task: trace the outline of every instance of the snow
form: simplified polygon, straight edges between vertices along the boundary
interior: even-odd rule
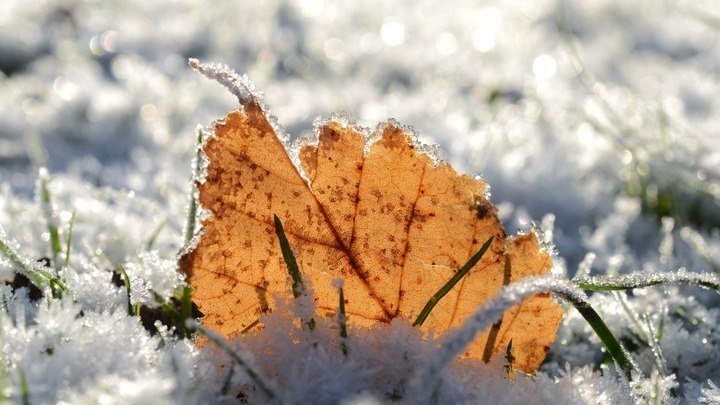
[[[372,127],[391,118],[417,132],[420,143],[440,145],[433,153],[464,173],[483,174],[508,231],[538,229],[555,260],[554,277],[610,283],[662,283],[626,291],[591,293],[588,300],[638,364],[643,374],[627,384],[614,367],[603,362],[603,347],[585,320],[570,307],[546,362],[534,378],[507,379],[501,359],[487,364],[454,359],[439,372],[438,403],[625,403],[661,401],[695,404],[720,403],[720,313],[718,292],[698,287],[697,283],[716,284],[720,266],[720,145],[717,141],[720,54],[719,15],[714,1],[538,0],[469,2],[414,1],[338,3],[325,0],[260,1],[209,5],[187,1],[72,2],[63,0],[5,1],[0,16],[0,241],[0,277],[8,281],[19,271],[61,277],[70,292],[62,297],[33,300],[27,287],[0,286],[0,398],[35,403],[233,403],[240,389],[251,404],[270,401],[237,366],[228,380],[230,359],[212,343],[197,348],[162,326],[152,337],[127,310],[127,292],[111,282],[113,272],[123,265],[130,278],[132,304],[157,305],[156,296],[169,298],[182,282],[174,261],[183,244],[198,125],[207,125],[239,105],[232,94],[188,67],[188,58],[225,64],[252,79],[271,112],[293,140],[312,135],[313,123],[337,113],[349,125]],[[227,344],[252,361],[283,402],[382,403],[409,396],[412,378],[427,371],[427,360],[446,352],[445,341],[427,337],[402,321],[368,330],[349,328],[346,357],[340,349],[337,318],[320,319],[312,332],[293,321],[298,313],[307,318],[308,307],[290,301],[282,311],[267,315],[265,331]],[[37,260],[54,257],[48,223],[57,228],[62,248],[49,268]],[[75,213],[68,267],[63,264],[72,213]],[[36,183],[46,176],[51,202],[42,199]]]

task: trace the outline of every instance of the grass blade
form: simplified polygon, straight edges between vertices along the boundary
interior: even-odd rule
[[[24,371],[19,365],[17,368],[20,388],[19,386],[21,401],[22,405],[30,405],[29,392],[26,377]]]
[[[632,380],[632,374],[637,368],[617,339],[609,329],[598,313],[594,309],[587,301],[581,300],[570,294],[564,294],[561,292],[554,292],[565,300],[571,303],[588,323],[601,341],[609,354],[623,372],[628,381]]]
[[[48,185],[49,178],[47,169],[42,168],[39,173],[39,190],[43,212],[46,218],[50,239],[53,266],[55,265],[57,257],[62,250],[60,240],[59,233],[55,218],[55,214],[53,211],[51,196]]]
[[[504,287],[499,292],[496,297],[487,301],[472,315],[464,320],[458,328],[448,331],[443,338],[442,349],[430,355],[425,367],[420,369],[409,384],[408,403],[426,403],[437,386],[442,369],[467,348],[480,332],[487,329],[510,308],[530,296],[541,293],[552,293],[572,304],[588,322],[606,347],[625,377],[629,380],[633,374],[639,372],[637,367],[597,313],[588,302],[586,294],[570,281],[549,276],[528,277]]]
[[[288,268],[288,271],[292,279],[292,291],[295,298],[299,297],[303,290],[303,282],[296,259],[286,236],[281,222],[278,216],[274,214],[274,222],[275,228],[280,244],[283,258]]]
[[[427,318],[433,309],[437,304],[478,262],[489,248],[494,238],[491,236],[476,254],[472,256],[464,266],[435,294],[430,299],[413,324],[413,326],[421,326]]]
[[[232,349],[222,337],[211,331],[204,328],[196,323],[195,321],[189,320],[187,327],[195,330],[201,335],[206,337],[215,344],[223,351],[230,356],[235,363],[241,367],[263,393],[270,399],[275,399],[275,393],[265,381],[265,379],[260,373],[256,371]]]
[[[190,338],[191,331],[186,328],[184,324],[184,320],[193,318],[193,303],[191,299],[191,295],[192,289],[188,286],[183,286],[182,289],[180,302],[181,304],[181,310],[180,315],[183,322],[178,323],[181,328],[181,336],[184,338]]]
[[[131,300],[131,286],[129,277],[123,266],[119,264],[118,268],[123,278],[123,281],[126,289],[128,314],[133,317],[135,314]]]
[[[346,341],[347,336],[347,332],[346,315],[345,306],[344,291],[342,286],[338,286],[339,296],[339,306],[338,321],[340,330],[341,344],[341,349],[343,354],[347,357],[348,351]]]
[[[74,222],[76,218],[76,212],[74,209],[68,225],[68,234],[66,240],[66,244],[65,257],[63,265],[63,268],[67,268],[69,264],[69,260],[71,248],[72,237]]]
[[[189,201],[188,215],[184,233],[184,237],[185,243],[188,243],[193,237],[195,233],[198,204],[195,194],[196,187],[193,181]],[[196,147],[196,154],[193,163],[193,177],[197,178],[200,167],[200,163],[202,159],[202,150],[201,146],[203,141],[204,135],[201,127],[197,128]]]
[[[688,284],[695,285],[715,290],[720,292],[720,279],[715,273],[691,273],[682,268],[679,271],[670,273],[651,273],[639,272],[627,274],[619,276],[599,276],[578,278],[574,280],[581,289],[593,291],[607,291],[624,290],[647,287],[656,285],[673,284]]]
[[[10,261],[17,271],[25,276],[37,287],[42,290],[46,287],[51,287],[54,296],[57,290],[58,294],[60,291],[69,292],[68,288],[63,282],[50,272],[40,268],[34,267],[23,261],[18,255],[3,239],[2,229],[0,229],[0,254]]]

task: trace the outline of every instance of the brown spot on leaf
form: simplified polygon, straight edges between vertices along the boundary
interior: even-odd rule
[[[495,207],[483,196],[488,186],[483,182],[455,172],[448,164],[436,164],[430,157],[417,151],[409,134],[391,123],[384,126],[371,144],[366,144],[366,137],[356,129],[332,120],[318,128],[319,144],[302,146],[298,157],[308,182],[301,176],[258,103],[252,97],[243,104],[243,110],[230,112],[203,146],[209,162],[206,181],[197,184],[200,204],[214,214],[203,220],[204,233],[196,248],[182,257],[179,263],[194,291],[194,300],[206,315],[205,322],[227,336],[237,333],[275,305],[272,292],[289,292],[288,277],[274,230],[273,214],[280,216],[304,276],[312,282],[319,308],[336,308],[337,295],[331,284],[332,278],[344,276],[348,321],[366,325],[376,322],[389,322],[397,316],[413,320],[428,301],[477,250],[479,242],[501,234],[476,267],[437,305],[424,326],[439,331],[459,325],[503,285],[505,256],[513,258],[512,280],[546,272],[551,264],[548,254],[541,251],[533,234],[506,241]],[[546,348],[554,339],[562,311],[549,297],[534,296],[507,311],[491,349],[493,354],[503,353],[511,339],[515,357],[514,367],[532,373],[544,359]],[[468,356],[481,357],[488,337],[485,331],[468,350]]]

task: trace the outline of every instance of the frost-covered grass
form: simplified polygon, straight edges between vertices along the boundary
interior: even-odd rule
[[[284,127],[295,136],[310,134],[314,118],[346,110],[367,127],[390,117],[415,128],[424,142],[440,144],[440,155],[464,172],[481,172],[492,186],[493,198],[510,233],[537,223],[548,246],[555,246],[555,275],[586,290],[589,304],[623,346],[638,369],[629,382],[611,362],[591,324],[571,305],[546,362],[534,377],[507,378],[502,358],[489,363],[454,360],[430,377],[442,382],[432,395],[438,403],[720,403],[720,311],[716,288],[720,261],[720,145],[717,141],[720,16],[713,1],[486,1],[480,5],[429,0],[388,2],[268,1],[211,6],[187,1],[74,2],[5,0],[0,21],[0,278],[9,281],[24,273],[41,291],[17,283],[0,285],[0,396],[17,403],[212,403],[237,401],[236,394],[251,403],[270,401],[266,393],[227,353],[209,342],[200,349],[159,322],[151,335],[136,314],[176,326],[191,311],[183,297],[175,259],[188,234],[186,222],[198,123],[205,126],[238,105],[231,95],[187,69],[188,57],[222,62],[249,74]],[[350,327],[343,338],[336,318],[318,318],[312,332],[295,322],[309,311],[300,297],[264,318],[265,330],[226,344],[284,402],[401,402],[431,387],[418,385],[434,360],[449,353],[446,338],[424,337],[406,321],[364,330]]]

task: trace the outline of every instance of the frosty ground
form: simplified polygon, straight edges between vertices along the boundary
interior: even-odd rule
[[[293,136],[311,136],[313,119],[345,111],[369,128],[390,117],[414,127],[423,143],[439,144],[439,156],[461,171],[482,174],[492,187],[492,197],[510,234],[538,223],[546,240],[555,244],[557,276],[644,274],[643,278],[685,270],[712,278],[720,269],[720,149],[717,132],[720,15],[712,2],[618,1],[555,2],[551,1],[483,2],[366,2],[341,5],[326,1],[256,2],[208,7],[190,2],[8,2],[0,14],[0,227],[0,238],[30,268],[41,257],[50,257],[71,294],[31,301],[28,289],[2,286],[0,395],[16,403],[234,403],[238,386],[251,404],[269,400],[241,368],[217,370],[217,361],[230,362],[213,345],[201,350],[163,329],[152,337],[127,310],[126,291],[111,282],[112,272],[122,265],[130,279],[132,304],[156,305],[156,297],[170,297],[181,283],[175,257],[183,244],[197,125],[208,125],[238,105],[229,92],[188,69],[188,57],[225,63],[252,78],[281,125]],[[658,286],[592,294],[589,300],[643,371],[629,383],[619,376],[587,322],[570,306],[548,360],[534,377],[506,378],[502,363],[455,362],[443,372],[437,402],[544,403],[717,403],[720,335],[717,291],[668,282]],[[338,355],[333,320],[321,321],[315,335],[302,334],[291,321],[295,303],[266,318],[266,333],[232,345],[259,369],[277,372],[268,381],[282,402],[361,403],[404,401],[412,394],[413,380],[439,346],[402,322],[368,331],[351,329],[348,341],[357,357]],[[5,253],[1,260],[0,276],[10,280],[19,268]],[[44,204],[36,186],[44,166],[52,204]],[[58,228],[62,252],[54,255],[48,223]],[[72,234],[68,264],[63,261],[71,222]],[[321,347],[314,358],[307,358],[308,345]]]

